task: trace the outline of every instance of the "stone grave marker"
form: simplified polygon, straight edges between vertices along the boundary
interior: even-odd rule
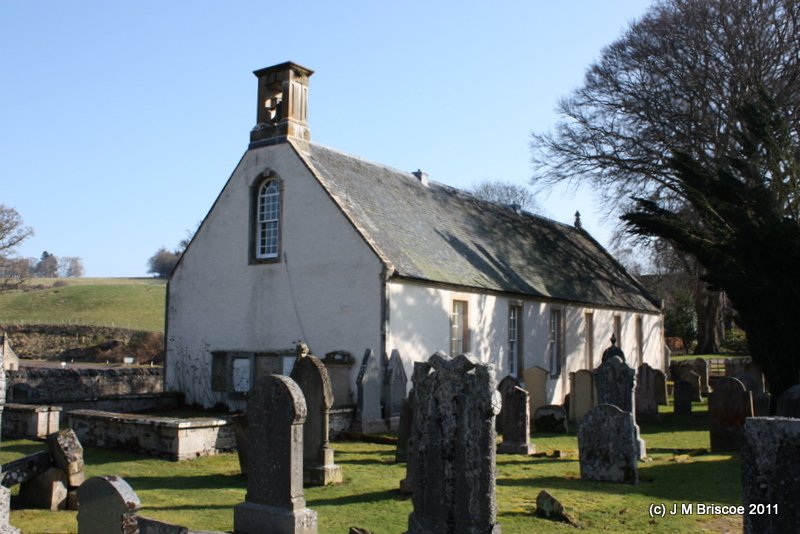
[[[692,389],[692,401],[698,402],[702,400],[701,391],[702,393],[701,379],[700,375],[696,372],[691,370],[686,372],[681,376],[681,380],[687,382],[691,385]]]
[[[20,486],[20,497],[29,507],[54,511],[62,510],[66,508],[68,491],[67,486],[67,477],[65,473],[62,469],[55,467],[51,467],[46,471],[24,482]]]
[[[653,421],[659,419],[658,408],[657,371],[648,364],[644,363],[638,368],[638,377],[636,383],[635,399],[636,403],[636,421],[645,420]]]
[[[707,360],[703,358],[696,358],[692,363],[693,371],[699,375],[700,379],[700,395],[706,396],[710,393],[709,382],[709,365]]]
[[[0,534],[16,534],[20,531],[14,527],[9,523],[10,509],[10,490],[4,486],[0,486]],[[6,359],[11,359],[10,354],[14,351],[11,351],[7,343],[7,339],[4,335],[3,344],[4,350],[0,351],[0,427],[2,424],[2,418],[6,397],[6,373],[2,372],[6,367]],[[8,350],[4,349],[8,346]],[[0,476],[4,475],[0,472]]]
[[[562,406],[558,405],[546,405],[537,409],[534,415],[534,429],[536,432],[549,433],[568,433],[568,421],[566,412]]]
[[[350,352],[342,350],[337,350],[326,353],[322,361],[325,366],[329,376],[334,400],[334,406],[348,406],[356,403],[357,399],[353,394],[350,384],[350,370],[355,363],[355,359]],[[279,371],[272,371],[278,374],[286,374]]]
[[[709,397],[709,418],[711,450],[717,452],[740,451],[744,441],[744,427],[745,419],[753,416],[753,410],[752,393],[746,389],[740,380],[730,377],[725,377],[716,382],[714,390]]]
[[[615,356],[603,362],[594,372],[594,379],[598,404],[611,404],[627,412],[634,413],[635,406],[634,393],[636,382],[634,369],[625,364],[623,360]]]
[[[372,349],[366,349],[357,379],[357,397],[356,418],[352,428],[357,432],[370,433],[384,431],[386,427],[382,414],[381,403],[381,394],[383,379],[379,362]]]
[[[800,383],[789,388],[778,398],[777,405],[777,416],[783,417],[800,418]]]
[[[745,507],[744,522],[744,534],[782,534],[797,531],[800,520],[800,464],[797,460],[800,449],[800,420],[780,417],[756,417],[746,419],[744,430],[744,444],[741,455],[742,489],[742,503]]]
[[[246,501],[234,507],[234,531],[243,534],[255,534],[264,532],[265,525],[270,525],[270,532],[293,534],[317,534],[317,514],[306,507],[303,490],[303,455],[304,423],[307,415],[305,399],[299,386],[290,378],[280,375],[270,375],[259,378],[248,402],[247,409],[249,429],[249,457],[260,460],[249,463],[248,469]]]
[[[547,395],[547,384],[549,372],[541,367],[535,366],[524,370],[523,375],[526,390],[528,391],[530,400],[530,413],[534,414],[539,407],[544,406],[548,404]]]
[[[390,430],[397,430],[400,422],[401,413],[407,397],[407,387],[408,381],[404,365],[399,353],[396,349],[392,351],[386,367],[386,371],[384,377],[384,416],[386,423]]]
[[[754,416],[758,417],[769,416],[769,412],[771,401],[771,395],[764,390],[764,379],[759,370],[757,376],[750,372],[742,372],[733,376],[742,382],[746,389],[752,393],[753,401]]]
[[[314,486],[342,483],[342,468],[334,463],[334,451],[329,445],[329,420],[333,397],[330,383],[326,368],[315,356],[309,354],[297,358],[290,376],[302,390],[308,411],[304,426],[303,442],[304,450],[303,470],[304,484]]]
[[[674,385],[674,414],[679,415],[691,415],[692,411],[692,399],[694,395],[694,389],[691,383],[684,380],[678,380]]]
[[[638,471],[639,447],[633,414],[622,410],[616,406],[608,404],[600,404],[592,409],[578,424],[578,439],[581,480],[606,481],[633,484],[638,484]]]
[[[503,441],[498,445],[497,454],[532,454],[536,451],[529,440],[530,428],[529,396],[527,391],[520,387],[520,383],[509,374],[500,383],[497,388],[501,398],[501,410],[497,417],[498,431],[503,437]]]
[[[83,448],[72,428],[68,428],[49,435],[47,439],[48,448],[55,466],[61,469],[66,473],[68,480],[68,485],[70,489],[75,489],[83,483],[85,479],[84,467]]]
[[[662,371],[658,369],[653,370],[655,376],[654,381],[656,393],[657,403],[659,405],[669,405],[668,395],[667,390],[667,385],[666,374]]]
[[[128,483],[118,476],[102,476],[89,478],[77,489],[79,504],[77,517],[78,527],[78,534],[116,533],[133,534],[138,532],[137,516],[136,512],[140,509],[141,505],[138,497]]]
[[[570,388],[569,420],[573,422],[580,420],[591,408],[597,404],[594,382],[594,373],[590,370],[580,370],[570,374],[571,390]]]
[[[409,397],[404,402],[403,410],[400,415],[400,419],[397,431],[397,445],[396,449],[395,462],[399,463],[406,462],[407,456],[407,450],[408,440],[412,423],[413,425],[413,406]]]
[[[436,533],[441,534],[499,534],[501,529],[496,520],[495,477],[495,434],[494,419],[500,408],[492,366],[478,363],[463,354],[454,358],[436,352],[424,366],[416,367],[412,378],[413,384],[415,415],[409,447],[415,452],[409,457],[408,467],[413,477],[412,512],[409,517],[408,534]]]

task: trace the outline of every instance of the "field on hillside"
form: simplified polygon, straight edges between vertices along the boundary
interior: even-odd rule
[[[23,289],[8,291],[0,293],[0,324],[79,324],[126,328],[136,330],[163,332],[166,294],[166,281],[149,278],[76,278],[72,279],[34,279]]]

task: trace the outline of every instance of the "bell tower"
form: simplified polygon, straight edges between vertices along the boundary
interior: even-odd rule
[[[253,71],[258,80],[258,91],[257,124],[250,132],[250,148],[283,142],[290,137],[306,141],[310,140],[310,130],[307,123],[308,81],[313,71],[292,62],[286,62],[281,64]]]

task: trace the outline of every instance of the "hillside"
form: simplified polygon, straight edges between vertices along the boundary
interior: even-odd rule
[[[6,325],[17,324],[74,324],[113,327],[155,332],[163,332],[166,291],[166,284],[164,280],[131,278],[89,278],[85,279],[34,279],[22,289],[0,293],[0,324]]]

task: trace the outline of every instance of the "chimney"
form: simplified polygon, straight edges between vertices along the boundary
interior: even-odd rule
[[[310,132],[307,121],[308,79],[314,72],[293,62],[288,62],[255,71],[255,75],[258,79],[258,91],[257,124],[250,132],[250,148],[285,142],[289,137],[306,141],[310,140]]]
[[[428,174],[418,169],[417,171],[412,172],[412,173],[420,182],[423,186],[428,186]]]

